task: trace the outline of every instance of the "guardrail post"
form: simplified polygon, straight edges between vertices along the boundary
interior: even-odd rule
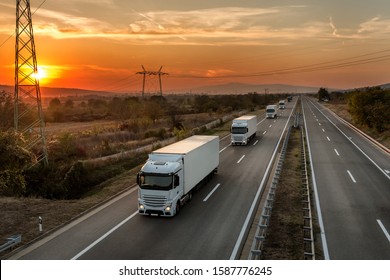
[[[43,228],[41,215],[40,217],[39,215],[38,222],[39,232],[42,232]]]

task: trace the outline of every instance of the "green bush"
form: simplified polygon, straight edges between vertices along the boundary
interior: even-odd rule
[[[26,183],[25,179],[23,175],[20,171],[14,170],[2,170],[4,171],[0,171],[0,196],[15,196],[19,197],[24,195],[26,191]]]

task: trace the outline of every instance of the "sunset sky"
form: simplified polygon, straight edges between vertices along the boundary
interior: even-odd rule
[[[42,72],[41,86],[79,88],[120,92],[141,91],[143,78],[135,72],[142,71],[141,64],[148,70],[157,70],[162,66],[169,75],[163,77],[163,87],[166,92],[177,90],[188,91],[199,86],[237,82],[257,84],[284,84],[339,88],[352,88],[390,83],[390,0],[303,0],[297,1],[267,0],[106,0],[32,0],[33,23],[38,64]],[[0,84],[14,85],[15,40],[15,0],[0,0]],[[149,79],[147,91],[157,87],[157,79]]]

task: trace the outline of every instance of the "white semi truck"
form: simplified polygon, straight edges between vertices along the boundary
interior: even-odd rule
[[[242,116],[233,120],[232,122],[231,129],[231,144],[234,145],[247,145],[250,141],[250,140],[256,136],[257,126],[257,117],[253,115],[249,115],[245,116]]]
[[[266,108],[266,118],[277,118],[277,110],[276,105],[268,105]]]
[[[154,151],[150,154],[148,159],[141,169],[137,176],[138,190],[138,210],[139,214],[148,215],[155,214],[163,216],[173,216],[177,214],[185,203],[191,199],[193,191],[203,183],[208,180],[217,172],[219,164],[219,136],[204,136],[196,135]]]
[[[279,103],[279,109],[285,109],[285,102],[286,104],[285,100],[280,100]]]

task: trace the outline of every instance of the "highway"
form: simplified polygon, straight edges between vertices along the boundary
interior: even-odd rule
[[[250,216],[265,182],[266,175],[271,166],[270,162],[275,155],[277,146],[298,98],[294,98],[283,111],[283,115],[274,120],[258,116],[257,136],[246,146],[231,146],[229,136],[220,139],[220,161],[219,172],[214,178],[195,193],[191,202],[184,206],[178,216],[171,218],[142,216],[137,214],[137,187],[133,188],[106,204],[94,210],[34,244],[15,254],[11,259],[34,259],[147,260],[223,260],[239,258],[240,248]],[[325,259],[337,260],[350,259],[374,260],[390,258],[390,155],[373,144],[335,116],[315,100],[304,97],[302,101],[302,109],[307,136],[315,204],[321,231],[318,237],[322,240]]]
[[[287,109],[278,111],[284,113],[276,119],[265,119],[263,115],[258,117],[257,136],[246,146],[230,146],[230,136],[225,137],[220,140],[220,164],[218,173],[212,180],[197,191],[194,195],[192,201],[182,208],[180,214],[172,218],[152,216],[153,217],[137,215],[137,188],[135,187],[106,204],[98,208],[47,237],[14,255],[12,259],[42,259],[47,260],[54,259],[59,260],[64,259],[115,260],[128,259],[144,260],[153,259],[170,260],[174,259],[191,260],[213,259],[217,260],[234,259],[239,258],[240,246],[245,236],[245,228],[249,221],[249,215],[253,210],[265,182],[265,174],[269,171],[271,166],[270,162],[275,155],[277,146],[286,127],[297,99],[296,97],[293,102],[287,103]]]
[[[337,118],[316,101],[303,98],[303,109],[309,142],[312,167],[313,172],[312,176],[316,194],[317,204],[320,214],[319,218],[322,229],[322,237],[326,259],[342,260],[346,259],[351,260],[358,259],[363,260],[390,259],[390,177],[388,173],[390,169],[390,158],[389,154],[370,143],[367,139],[353,130]]]

